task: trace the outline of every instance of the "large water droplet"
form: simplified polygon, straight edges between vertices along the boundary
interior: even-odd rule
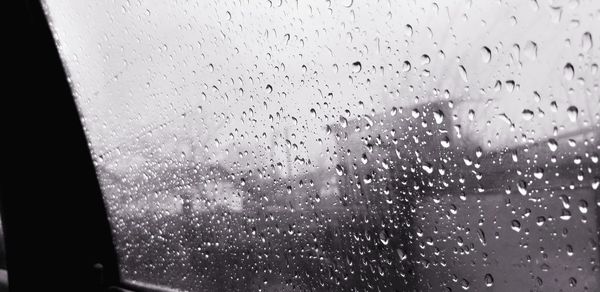
[[[593,190],[597,190],[600,186],[600,178],[595,178],[591,185]]]
[[[440,110],[436,110],[438,111],[434,111],[433,113],[435,121],[437,124],[441,124],[442,123],[444,118],[444,113]]]
[[[577,281],[574,277],[570,277],[572,278],[569,278],[569,286],[572,287],[576,287],[577,285]]]
[[[569,106],[567,109],[567,113],[569,118],[571,122],[575,122],[577,121],[578,113],[578,108],[575,106]]]
[[[406,259],[407,257],[406,253],[401,249],[397,249],[396,251],[401,261]]]
[[[561,213],[560,218],[561,219],[565,221],[569,220],[571,217],[571,213],[570,211],[566,209],[562,209]]]
[[[547,144],[549,148],[552,152],[556,151],[558,147],[558,142],[554,139],[549,139],[547,143]]]
[[[557,23],[559,23],[562,17],[562,7],[558,6],[551,6],[550,9],[551,16],[552,22]]]
[[[405,30],[405,35],[409,37],[411,37],[413,33],[413,29],[411,25],[410,24],[406,24],[405,27],[404,32]]]
[[[484,282],[486,287],[492,287],[494,283],[494,280],[491,274],[486,274],[484,277]]]
[[[422,168],[429,174],[433,173],[434,169],[432,164],[428,163],[426,163],[422,165]]]
[[[337,164],[336,167],[336,173],[340,176],[342,176],[344,172],[344,167],[341,165]]]
[[[362,70],[362,66],[361,62],[357,61],[355,62],[353,62],[352,65],[353,71],[354,73],[358,73]]]
[[[517,220],[512,220],[511,223],[511,229],[517,232],[520,232],[521,228],[521,225],[519,221]]]
[[[563,74],[565,79],[570,80],[572,80],[574,76],[574,68],[572,64],[571,63],[568,63],[564,66],[563,70]]]
[[[481,48],[481,52],[482,60],[484,63],[489,63],[491,60],[492,54],[490,49],[486,46],[485,46]]]
[[[468,118],[470,121],[474,121],[475,115],[475,111],[472,109],[471,108],[468,112]]]
[[[540,179],[543,177],[544,173],[544,169],[540,167],[538,167],[534,172],[534,174],[533,174],[535,178]]]
[[[382,243],[382,244],[387,245],[389,242],[389,237],[388,237],[386,232],[383,229],[379,234],[379,238]]]
[[[348,126],[348,122],[346,118],[342,116],[340,116],[339,121],[340,119],[340,123],[342,127],[342,128],[346,128]]]
[[[461,288],[464,290],[468,290],[470,288],[470,284],[469,281],[463,278],[461,281]]]
[[[585,32],[582,37],[582,43],[581,41],[582,50],[585,52],[589,51],[593,46],[593,42],[591,33],[589,32]]]
[[[580,200],[579,203],[579,210],[582,214],[586,214],[588,211],[588,205],[587,201],[583,200]]]
[[[539,227],[543,226],[544,222],[545,224],[546,218],[543,216],[538,216],[536,220],[536,225],[541,226]]]
[[[444,136],[441,140],[440,142],[441,144],[444,148],[448,148],[450,145],[450,140],[448,136]]]
[[[532,41],[528,41],[525,45],[524,50],[524,55],[528,58],[532,60],[536,60],[537,58],[538,52],[538,48],[537,43],[536,43]]]
[[[522,118],[527,121],[532,120],[534,116],[534,112],[528,109],[524,109],[522,112]]]
[[[411,63],[408,61],[404,61],[402,65],[402,70],[403,72],[407,72],[411,70]]]

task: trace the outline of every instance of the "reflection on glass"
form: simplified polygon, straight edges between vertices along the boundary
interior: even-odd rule
[[[600,175],[600,144],[599,3],[595,1],[451,1],[447,2],[305,1],[278,0],[164,4],[160,1],[113,3],[45,3],[79,105],[107,204],[124,279],[190,291],[330,291],[334,290],[419,291],[599,290],[598,216]]]
[[[6,249],[4,239],[4,232],[2,222],[0,219],[0,292],[7,291],[8,291],[8,275],[7,270],[6,253]]]

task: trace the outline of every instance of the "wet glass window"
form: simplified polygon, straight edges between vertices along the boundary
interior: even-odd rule
[[[47,1],[46,9],[84,124],[108,211],[123,278],[130,282],[191,291],[600,291],[599,237],[600,179],[600,2],[580,0],[476,1],[391,1],[243,0],[221,1]]]

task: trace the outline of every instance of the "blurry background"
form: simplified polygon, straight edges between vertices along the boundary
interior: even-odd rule
[[[46,9],[82,115],[110,215],[123,275],[128,279],[192,291],[229,290],[444,290],[595,291],[599,288],[598,239],[600,98],[598,65],[600,25],[600,4],[594,1],[207,1],[203,3],[147,1],[47,2]]]

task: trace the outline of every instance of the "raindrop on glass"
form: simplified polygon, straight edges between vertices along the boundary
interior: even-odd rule
[[[569,106],[567,109],[567,114],[571,122],[575,122],[577,121],[578,113],[578,108],[575,106]]]
[[[572,80],[574,77],[574,68],[572,64],[570,63],[568,63],[564,66],[563,71],[563,75],[566,80]]]
[[[482,60],[484,63],[489,63],[491,60],[492,54],[490,49],[486,46],[485,46],[481,48],[481,52]]]
[[[486,287],[492,287],[494,283],[494,280],[491,274],[486,274],[484,277],[484,282]]]

